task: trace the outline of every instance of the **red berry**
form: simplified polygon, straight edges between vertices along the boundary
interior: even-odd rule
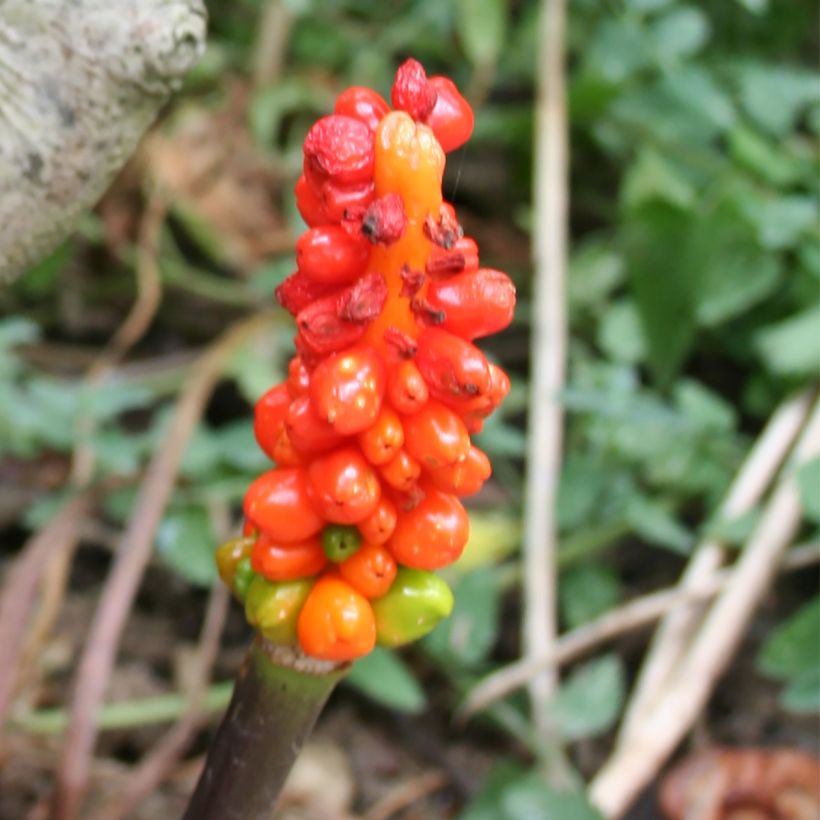
[[[394,107],[407,112],[416,120],[424,122],[433,110],[436,103],[436,91],[429,83],[423,66],[416,60],[409,58],[397,70],[391,90],[391,99]]]
[[[308,455],[324,451],[338,446],[343,441],[343,437],[329,424],[318,415],[308,396],[301,396],[293,401],[290,405],[285,419],[285,428],[294,448],[300,453]]]
[[[430,401],[418,412],[404,419],[405,447],[412,456],[422,463],[425,469],[435,469],[455,463],[467,455],[470,448],[470,440],[468,432],[460,418],[451,410],[438,402]]]
[[[389,245],[399,240],[403,234],[407,223],[403,201],[400,195],[395,193],[389,193],[370,204],[363,217],[361,231],[373,244]]]
[[[305,471],[300,468],[274,469],[263,474],[253,481],[245,494],[243,509],[246,519],[271,538],[281,543],[291,543],[306,540],[320,531],[324,523],[309,499]]]
[[[370,246],[363,237],[352,236],[341,227],[333,225],[314,228],[306,232],[296,242],[296,258],[299,271],[314,281],[328,285],[342,285],[348,283],[362,272],[369,258]]]
[[[345,90],[337,98],[334,110],[336,114],[352,117],[364,123],[374,133],[382,118],[390,111],[388,104],[377,92],[367,88],[354,86]]]
[[[469,342],[447,331],[436,328],[424,328],[419,335],[416,363],[430,390],[431,395],[450,406],[459,407],[485,395],[490,388],[491,378],[489,364],[481,351]]]
[[[428,472],[430,483],[440,491],[453,494],[457,496],[468,496],[478,492],[491,474],[492,470],[489,458],[477,447],[471,446],[466,456],[453,464]]]
[[[365,460],[358,449],[353,447],[345,447],[317,458],[311,463],[307,471],[309,476],[308,491],[315,506],[326,520],[341,524],[355,524],[365,519],[375,511],[381,494],[380,483],[372,468]]]
[[[374,137],[369,128],[361,122],[351,117],[334,114],[321,118],[312,126],[304,140],[304,171],[308,181],[317,192],[327,180],[337,185],[348,185],[367,182],[372,179],[374,158]]]
[[[427,303],[435,311],[443,313],[442,328],[465,338],[472,339],[493,334],[505,328],[512,320],[515,304],[515,286],[505,273],[490,269],[480,269],[474,272],[458,274],[443,280],[430,282],[426,293]]]
[[[338,288],[315,280],[307,276],[302,271],[297,271],[285,279],[275,290],[275,296],[280,305],[294,316],[310,305],[334,292]]]
[[[280,434],[284,428],[284,422],[291,399],[286,384],[280,384],[270,389],[256,402],[254,410],[254,435],[260,447],[270,458],[275,460],[275,453]]]
[[[399,515],[395,530],[387,545],[399,564],[413,568],[432,570],[448,565],[458,559],[467,543],[469,532],[469,522],[466,511],[455,496],[429,489],[422,501],[412,510]]]
[[[321,199],[308,183],[306,178],[303,173],[297,181],[294,189],[297,207],[302,217],[308,226],[316,226],[326,224],[332,221],[325,214]]]
[[[415,363],[409,360],[399,362],[391,370],[388,376],[387,396],[395,409],[402,414],[411,414],[417,412],[427,402],[429,395],[427,384]]]
[[[450,249],[444,249],[436,245],[432,247],[425,265],[425,271],[432,278],[442,278],[458,273],[473,271],[477,270],[479,266],[478,248],[474,240],[468,237],[462,237],[454,242]]]
[[[328,182],[321,189],[321,196],[322,208],[329,221],[336,223],[341,223],[349,212],[354,212],[365,209],[373,200],[375,196],[375,188],[372,180],[351,185],[336,184]]]
[[[378,416],[385,390],[386,374],[381,357],[375,348],[367,346],[353,347],[324,359],[316,368],[311,377],[310,394],[312,402],[319,416],[328,422],[338,432],[345,435],[352,435],[360,432],[371,426]]]
[[[429,79],[429,85],[436,91],[436,101],[431,113],[426,117],[426,122],[432,130],[444,151],[449,152],[458,148],[468,140],[473,131],[474,119],[472,108],[449,78],[438,76]]]

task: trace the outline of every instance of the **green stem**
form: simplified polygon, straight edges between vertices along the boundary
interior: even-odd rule
[[[270,815],[289,771],[333,688],[348,670],[348,666],[313,660],[284,647],[278,647],[258,637],[250,649],[238,677],[231,702],[210,748],[204,769],[183,820],[249,820]]]

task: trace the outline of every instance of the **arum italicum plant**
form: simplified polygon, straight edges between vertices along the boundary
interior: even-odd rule
[[[279,303],[296,317],[297,333],[287,379],[264,394],[255,407],[255,438],[276,465],[251,483],[244,500],[244,534],[216,551],[220,576],[236,596],[257,633],[188,812],[189,819],[267,817],[295,756],[330,692],[352,662],[378,645],[396,648],[424,636],[453,609],[453,593],[435,571],[457,560],[467,543],[470,522],[460,499],[478,491],[492,470],[488,457],[470,441],[509,390],[509,378],[472,343],[507,326],[512,318],[516,291],[505,273],[480,266],[477,244],[462,233],[452,206],[441,199],[445,154],[463,145],[473,130],[473,111],[449,78],[427,77],[422,65],[410,58],[398,70],[391,91],[392,108],[372,90],[353,86],[337,97],[334,113],[316,122],[304,140],[304,172],[295,187],[298,208],[309,228],[295,246],[298,269],[275,291]]]

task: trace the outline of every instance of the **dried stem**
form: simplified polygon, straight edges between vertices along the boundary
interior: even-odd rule
[[[141,762],[129,779],[122,793],[94,815],[94,820],[122,820],[133,812],[149,795],[153,793],[185,751],[203,720],[202,703],[210,680],[211,670],[218,651],[220,639],[227,614],[230,597],[226,587],[217,582],[211,590],[197,652],[195,676],[190,690],[187,709],[173,727],[167,731]]]
[[[179,398],[169,430],[163,443],[154,455],[148,467],[130,519],[119,545],[113,566],[94,617],[76,675],[70,721],[61,758],[53,807],[53,820],[72,820],[77,816],[88,781],[90,762],[97,733],[97,715],[108,684],[120,638],[141,578],[151,555],[155,532],[172,492],[185,447],[230,354],[253,333],[271,321],[271,315],[261,314],[235,324],[206,352],[194,367],[190,378]]]
[[[567,250],[568,190],[567,121],[565,93],[565,0],[543,0],[541,4],[535,151],[535,203],[532,237],[535,270],[531,356],[531,388],[529,404],[529,443],[525,502],[523,647],[525,657],[536,658],[553,648],[556,632],[556,560],[557,544],[554,508],[561,463],[563,412],[558,396],[564,385],[566,333],[565,296],[565,275]],[[546,668],[530,684],[533,718],[539,734],[545,743],[552,734],[548,706],[556,684],[555,669]]]
[[[817,401],[799,441],[787,473],[778,483],[753,534],[733,567],[731,577],[724,590],[710,608],[698,632],[667,686],[665,692],[635,730],[621,743],[590,785],[590,796],[607,817],[621,817],[640,791],[651,779],[697,718],[738,644],[748,621],[776,571],[780,557],[796,533],[801,520],[801,505],[793,468],[820,453],[820,401]]]
[[[288,648],[275,646],[258,637],[249,651],[239,675],[231,703],[212,743],[203,771],[183,820],[243,820],[270,816],[285,780],[303,744],[333,688],[346,672],[347,666],[311,659]]]
[[[719,515],[727,521],[747,513],[760,501],[776,474],[806,419],[812,400],[811,391],[806,391],[785,402],[775,413],[746,459],[719,510]],[[678,607],[670,611],[659,626],[651,644],[626,709],[620,735],[623,739],[641,724],[643,717],[663,691],[699,622],[704,609],[692,600],[684,599]],[[708,539],[697,546],[680,583],[681,590],[697,591],[709,585],[725,559],[725,550],[717,540]]]
[[[470,692],[456,713],[456,720],[462,722],[524,685],[547,664],[563,665],[573,661],[603,643],[646,625],[685,605],[707,600],[724,588],[732,576],[732,570],[724,569],[714,574],[695,589],[680,586],[659,590],[633,600],[560,637],[552,650],[546,655],[530,659],[523,659],[497,670],[480,681]],[[781,571],[792,571],[820,562],[820,542],[796,547],[785,556],[781,565]]]
[[[18,680],[17,670],[24,644],[25,630],[43,568],[52,555],[69,547],[77,535],[81,523],[91,503],[93,493],[87,490],[65,504],[49,523],[26,543],[7,574],[0,596],[0,669],[5,670],[0,677],[0,727],[4,726]]]

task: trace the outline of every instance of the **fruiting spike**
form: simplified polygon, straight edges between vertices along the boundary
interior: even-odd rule
[[[276,289],[277,300],[297,319],[296,350],[286,381],[262,395],[255,410],[254,429],[259,445],[277,466],[254,481],[245,495],[245,536],[222,546],[216,554],[221,578],[245,604],[248,619],[266,638],[284,645],[295,643],[308,655],[326,661],[349,661],[369,652],[376,642],[393,647],[421,637],[453,609],[452,592],[434,571],[458,559],[468,539],[469,521],[459,497],[476,493],[492,471],[489,460],[469,439],[510,390],[506,374],[487,359],[471,340],[502,330],[512,319],[516,291],[507,274],[480,266],[477,244],[465,235],[441,192],[446,153],[462,145],[473,131],[473,110],[447,77],[428,78],[421,64],[410,58],[398,69],[391,93],[394,110],[375,92],[354,86],[338,96],[333,114],[320,119],[310,130],[304,142],[304,172],[295,187],[297,205],[309,228],[296,243],[297,271]]]

